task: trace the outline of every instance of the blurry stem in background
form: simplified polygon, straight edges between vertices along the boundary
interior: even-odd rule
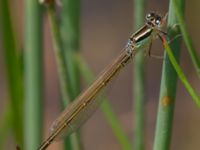
[[[144,124],[145,112],[145,101],[144,103],[145,95],[145,85],[144,66],[144,51],[139,51],[137,55],[135,56],[134,69],[134,80],[133,84],[134,90],[134,96],[133,100],[134,108],[134,149],[137,150],[144,150],[145,146],[145,128]],[[145,0],[134,0],[134,24],[134,29],[136,30],[141,27],[144,23],[145,10]]]
[[[80,38],[80,0],[66,0],[64,1],[63,2],[62,16],[61,27],[61,35],[63,43],[65,57],[67,73],[68,85],[69,92],[69,96],[71,100],[74,100],[80,92],[80,76],[79,72],[78,67],[74,59],[75,54],[79,52],[79,48],[80,42],[79,44]]]
[[[14,36],[13,26],[10,13],[9,10],[9,1],[5,0],[0,0],[0,9],[2,33],[3,37],[2,41],[4,53],[4,58],[6,67],[6,72],[8,84],[10,100],[10,105],[9,103],[12,112],[10,116],[12,120],[11,124],[12,124],[13,131],[16,142],[22,146],[23,146],[23,124],[22,120],[23,116],[22,110],[23,106],[23,92],[22,81],[22,77],[19,59],[19,55],[17,51],[15,35]]]
[[[24,53],[24,66],[25,86],[24,90],[25,96],[25,103],[24,112],[25,118],[24,137],[25,145],[24,149],[27,150],[35,150],[41,142],[42,138],[42,134],[43,110],[43,74],[43,63],[42,36],[43,38],[42,25],[43,21],[42,20],[41,5],[40,7],[38,1],[34,0],[26,0],[25,3],[25,38],[24,46],[25,44]]]
[[[168,44],[165,38],[161,37],[163,42],[163,44],[168,55],[171,62],[179,77],[179,78],[182,82],[185,87],[198,107],[200,107],[200,98],[191,85],[187,79],[187,78],[183,72],[183,71],[177,62],[173,54],[171,49]]]
[[[180,24],[180,29],[187,47],[187,49],[191,57],[193,63],[195,67],[198,77],[200,78],[200,58],[199,58],[197,53],[195,49],[191,38],[188,32],[184,19],[183,15],[181,15],[181,11],[179,7],[178,6],[177,2],[174,0],[173,1],[174,9],[178,22],[179,26]]]
[[[69,104],[70,102],[68,94],[67,79],[67,74],[65,60],[64,56],[64,52],[62,44],[61,36],[60,33],[56,19],[55,13],[56,13],[54,4],[49,4],[47,8],[48,14],[51,30],[51,32],[53,40],[54,51],[57,65],[58,71],[59,80],[60,84],[61,91],[63,102],[64,100],[66,104]]]
[[[172,65],[168,57],[165,52],[165,57],[164,59],[162,76],[160,92],[160,99],[158,108],[157,119],[156,129],[154,145],[153,149],[156,150],[169,150],[170,148],[170,144],[172,136],[171,137],[172,131],[173,118],[174,110],[175,100],[177,81],[177,74]],[[175,26],[173,25],[178,23],[176,17],[172,0],[170,2],[169,10],[168,25],[170,29],[168,33],[169,38],[172,39],[181,33],[178,28],[179,27],[173,27]],[[179,61],[180,51],[180,42],[181,42],[180,38],[176,38],[170,43],[170,47],[174,50],[173,53],[177,61],[178,59]],[[185,1],[183,0],[176,0],[181,11],[182,16],[184,13],[184,9]]]
[[[63,103],[65,108],[68,104],[69,104],[71,99],[73,98],[72,95],[70,88],[70,83],[68,82],[69,80],[67,67],[65,59],[64,42],[66,41],[62,41],[60,31],[56,18],[56,14],[55,7],[54,3],[51,3],[47,5],[48,10],[48,14],[51,27],[52,36],[54,44],[54,50],[57,64],[59,77],[61,89]],[[68,148],[66,149],[71,149],[78,150],[79,148],[78,140],[76,136],[76,134],[72,134],[71,137],[67,138],[68,140],[65,141],[65,146]],[[68,95],[69,94],[71,95]]]
[[[12,128],[11,124],[12,125],[13,124],[11,118],[12,120],[12,111],[10,106],[6,106],[8,107],[4,107],[7,109],[3,112],[5,113],[2,113],[0,117],[1,117],[0,124],[0,149],[2,149],[2,150],[6,148],[3,148],[5,144],[6,138],[7,138],[9,133],[10,133],[10,128]],[[19,142],[18,144],[20,144]]]
[[[67,81],[69,97],[71,101],[73,100],[79,95],[80,91],[80,75],[79,71],[78,66],[75,61],[75,54],[79,52],[80,30],[80,0],[64,0],[63,3],[62,13],[61,20],[61,35],[63,44],[65,61],[67,73]],[[71,148],[74,150],[83,150],[83,145],[82,147],[80,139],[80,135],[79,133],[75,133],[70,136],[71,144]],[[66,141],[65,144],[65,149],[67,150],[69,149],[69,145]],[[66,102],[64,101],[63,103],[65,108],[66,106]],[[69,137],[65,138],[68,139],[68,138]]]

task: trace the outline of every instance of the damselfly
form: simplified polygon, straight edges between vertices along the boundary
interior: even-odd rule
[[[89,117],[95,111],[99,104],[99,100],[95,97],[106,87],[117,73],[132,60],[136,53],[139,49],[143,49],[147,46],[150,47],[152,40],[156,39],[159,36],[164,33],[161,29],[165,23],[166,17],[162,17],[155,13],[150,13],[146,15],[146,24],[135,33],[131,35],[125,47],[118,57],[107,67],[93,83],[93,84],[81,94],[73,101],[71,105],[69,105],[55,121],[52,127],[50,136],[46,139],[38,149],[39,150],[44,150],[55,140],[59,137],[64,134],[67,136],[79,128]]]

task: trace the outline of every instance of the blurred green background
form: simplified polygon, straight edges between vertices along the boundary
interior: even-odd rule
[[[80,44],[80,50],[82,55],[87,61],[89,65],[96,75],[116,57],[126,43],[129,36],[133,30],[133,2],[128,0],[112,0],[108,1],[104,0],[86,0],[81,1]],[[199,150],[200,145],[199,141],[200,137],[200,132],[199,128],[200,124],[200,111],[194,103],[182,84],[178,81],[177,97],[173,129],[173,133],[171,150]],[[60,97],[58,75],[54,55],[51,34],[47,15],[44,15],[43,29],[44,55],[44,108],[45,112],[44,119],[44,137],[47,137],[50,125],[59,114],[60,110]],[[133,137],[133,129],[132,120],[133,116],[132,91],[132,64],[124,69],[112,86],[108,91],[109,96],[113,107],[117,114],[122,124],[125,131],[131,140]],[[147,116],[145,126],[147,133],[146,138],[146,149],[152,149],[154,138],[156,118],[160,85],[162,64],[162,60],[146,57],[145,63],[146,65],[145,71],[146,81],[146,112]],[[85,150],[117,150],[121,149],[103,115],[99,109],[84,125],[81,129],[83,134],[82,139]],[[186,21],[196,49],[200,49],[199,37],[200,33],[200,20],[199,16],[200,12],[200,2],[195,0],[186,1]],[[24,49],[24,0],[19,1],[15,0],[10,2],[10,10],[14,27],[14,31],[16,35],[16,41],[19,52]],[[9,101],[9,97],[7,78],[5,71],[6,67],[2,44],[3,38],[1,28],[0,33],[0,117],[3,118],[3,113],[7,108]],[[185,45],[182,45],[181,53],[181,65],[190,82],[200,95],[200,89],[199,82],[190,59],[186,50]],[[168,9],[168,1],[151,0],[147,2],[146,12],[155,11],[165,15]],[[5,142],[5,149],[15,149],[16,145],[14,140],[12,131],[10,131]],[[163,55],[161,42],[159,40],[153,43],[152,53],[158,55]],[[49,150],[60,149],[61,142],[55,142],[48,148]],[[86,87],[85,81],[81,79],[81,90]],[[2,20],[1,18],[0,25]]]

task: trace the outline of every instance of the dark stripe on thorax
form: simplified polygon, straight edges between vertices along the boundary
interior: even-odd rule
[[[138,32],[136,32],[136,33],[132,35],[130,39],[136,43],[140,42],[141,41],[150,36],[153,30],[153,29],[148,26],[149,25],[144,25],[143,27],[138,30]]]

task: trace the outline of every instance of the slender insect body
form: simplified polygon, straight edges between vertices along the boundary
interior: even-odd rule
[[[52,126],[50,135],[42,144],[37,150],[45,150],[52,142],[60,137],[60,135],[65,133],[67,136],[77,129],[90,117],[100,104],[100,98],[96,98],[103,90],[113,79],[128,63],[135,55],[138,50],[146,47],[143,46],[147,44],[157,37],[155,35],[160,34],[163,21],[163,18],[158,15],[154,13],[149,13],[146,17],[147,23],[129,38],[127,43],[124,49],[120,54],[103,72],[94,82],[91,86],[77,97],[61,114],[55,121]]]

